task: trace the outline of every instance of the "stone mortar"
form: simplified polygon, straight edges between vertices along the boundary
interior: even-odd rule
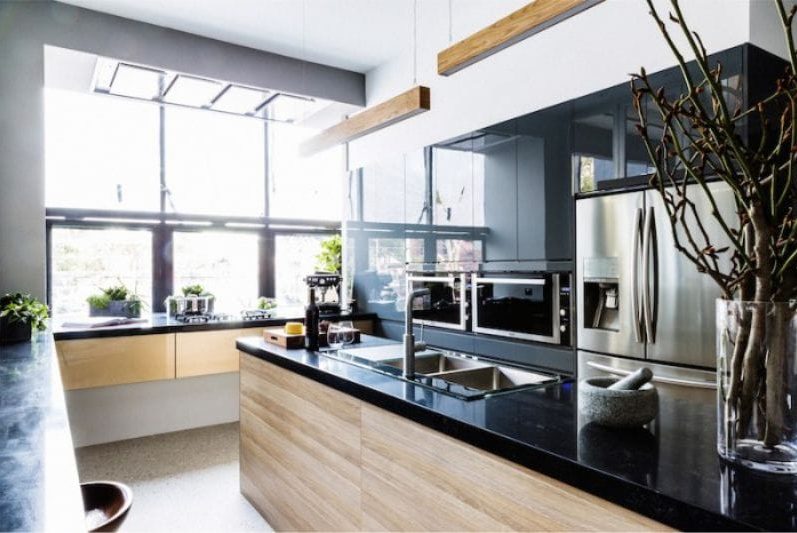
[[[615,378],[591,378],[580,381],[578,387],[578,404],[579,412],[589,420],[608,427],[623,428],[639,427],[651,421],[658,414],[658,396],[656,388],[651,383],[647,383],[637,390],[614,390],[606,388],[619,380]]]

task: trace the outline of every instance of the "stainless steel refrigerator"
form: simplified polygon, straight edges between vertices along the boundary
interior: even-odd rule
[[[719,289],[707,275],[699,273],[694,264],[677,252],[666,210],[657,190],[648,190],[577,199],[576,220],[577,341],[580,378],[606,374],[623,375],[642,365],[651,367],[659,384],[698,389],[715,388],[715,300],[719,295]],[[691,185],[686,195],[695,202],[698,215],[704,223],[713,245],[722,246],[728,240],[712,216],[707,195],[696,185]],[[720,182],[709,185],[721,213],[733,221],[735,208],[732,192]],[[694,219],[686,218],[696,230]]]

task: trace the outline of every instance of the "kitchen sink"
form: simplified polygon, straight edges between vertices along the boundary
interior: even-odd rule
[[[446,381],[459,384],[466,387],[487,391],[505,390],[528,385],[537,385],[554,381],[555,376],[542,374],[530,371],[500,366],[489,365],[484,367],[450,372],[441,373],[436,376]]]
[[[427,375],[469,369],[487,369],[491,365],[474,359],[440,353],[435,353],[428,355],[416,355],[415,366],[416,373]],[[383,364],[403,370],[403,357],[394,359],[382,361]]]
[[[326,354],[400,379],[404,379],[429,388],[467,400],[477,399],[524,389],[539,387],[561,382],[563,378],[555,374],[509,366],[482,358],[442,350],[428,349],[416,354],[416,374],[411,380],[403,376],[403,358],[399,356],[401,344],[376,347],[348,349]]]

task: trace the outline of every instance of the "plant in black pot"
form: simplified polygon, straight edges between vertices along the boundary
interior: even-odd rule
[[[89,316],[108,316],[132,318],[136,318],[140,317],[143,303],[138,295],[130,291],[125,285],[121,284],[101,289],[101,293],[89,296],[87,299],[89,306]]]
[[[27,342],[31,340],[32,332],[46,329],[46,321],[49,316],[48,307],[28,294],[14,293],[16,294],[7,294],[0,298],[0,343],[4,344],[18,342]]]

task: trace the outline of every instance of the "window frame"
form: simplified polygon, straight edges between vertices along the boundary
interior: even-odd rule
[[[48,305],[52,305],[52,228],[65,227],[77,229],[149,229],[152,233],[152,313],[166,312],[164,303],[167,297],[174,293],[173,280],[173,245],[175,232],[195,231],[199,232],[206,231],[241,232],[258,235],[258,296],[275,297],[275,235],[296,234],[340,235],[342,222],[338,221],[269,217],[269,186],[272,178],[269,167],[269,122],[264,120],[264,198],[264,216],[232,216],[172,213],[167,211],[167,197],[165,159],[165,106],[160,104],[158,139],[160,166],[160,209],[156,212],[147,212],[95,209],[63,208],[45,208],[46,241],[46,298]]]

